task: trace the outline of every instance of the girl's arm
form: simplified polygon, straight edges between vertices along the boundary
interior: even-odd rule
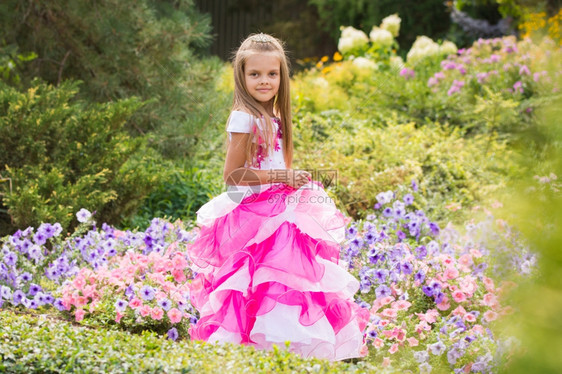
[[[225,183],[229,185],[255,185],[271,183],[284,183],[296,188],[299,188],[310,180],[311,176],[308,172],[300,170],[284,169],[257,170],[244,167],[245,163],[245,148],[250,134],[246,133],[231,133],[232,137],[227,152],[224,169],[223,176]]]

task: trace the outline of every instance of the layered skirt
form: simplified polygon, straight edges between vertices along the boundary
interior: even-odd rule
[[[354,303],[353,296],[359,287],[358,281],[339,264],[340,243],[345,239],[345,228],[348,221],[336,207],[319,182],[313,181],[298,189],[282,184],[274,184],[255,192],[247,188],[224,192],[198,210],[199,235],[188,251],[197,274],[191,285],[191,301],[200,313],[199,321],[190,328],[191,339],[221,343],[228,342],[252,345],[260,349],[271,349],[273,344],[304,356],[336,360],[361,356],[363,333],[369,313]]]

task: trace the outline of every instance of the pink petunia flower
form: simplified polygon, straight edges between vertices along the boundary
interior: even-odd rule
[[[129,303],[129,306],[134,309],[138,308],[143,305],[141,300],[137,298],[133,298]]]
[[[455,267],[451,266],[450,266],[446,268],[444,274],[446,278],[450,280],[455,279],[459,276],[459,272],[458,271]]]
[[[391,308],[386,308],[388,309],[383,310],[382,313],[379,313],[383,316],[391,319],[395,319],[397,316],[397,312],[395,309]]]
[[[396,309],[397,310],[407,310],[411,305],[411,303],[406,300],[399,300],[392,303],[392,308]]]
[[[458,306],[458,307],[453,310],[452,314],[455,315],[463,317],[467,312],[466,312],[465,308],[461,305]]]
[[[181,269],[177,268],[172,271],[173,278],[174,277],[175,282],[181,283],[185,282],[187,278],[186,277],[184,271]]]
[[[476,320],[476,316],[475,318],[474,314],[468,313],[466,313],[463,318],[465,321],[470,322],[475,322]]]
[[[182,313],[176,308],[171,308],[167,313],[168,316],[172,324],[180,322],[182,318]]]
[[[377,348],[379,348],[383,346],[384,344],[383,340],[377,337],[378,338],[375,338],[372,344],[374,346]]]
[[[412,347],[418,346],[419,342],[415,337],[411,337],[406,339],[408,342],[411,348]]]
[[[461,291],[460,290],[453,292],[452,295],[455,302],[460,303],[466,301],[466,295]]]
[[[83,290],[82,289],[86,284],[85,278],[80,274],[73,280],[73,282],[72,283],[75,288],[79,290]]]
[[[161,320],[163,317],[163,313],[164,315],[163,309],[159,307],[153,307],[151,311],[151,318],[155,320]]]
[[[484,320],[488,322],[490,322],[495,320],[498,318],[498,314],[495,312],[491,310],[487,310],[483,315]]]
[[[140,313],[142,317],[145,317],[151,314],[151,312],[152,308],[148,305],[142,305],[139,310]]]
[[[394,343],[389,350],[389,353],[392,354],[393,354],[398,351],[398,344],[396,343]]]
[[[82,309],[77,309],[75,313],[75,318],[76,322],[78,322],[82,321],[86,312]]]

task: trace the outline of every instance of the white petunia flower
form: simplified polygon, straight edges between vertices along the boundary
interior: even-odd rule
[[[87,222],[90,218],[91,217],[91,213],[86,209],[82,208],[76,214],[76,216],[79,222],[83,223]]]

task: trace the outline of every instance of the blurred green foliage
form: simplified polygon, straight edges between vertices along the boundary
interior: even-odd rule
[[[560,312],[562,308],[562,253],[559,248],[562,241],[562,183],[560,179],[562,175],[562,129],[559,123],[562,112],[562,97],[558,96],[552,104],[544,107],[536,113],[538,125],[528,132],[527,143],[520,145],[524,152],[520,162],[529,168],[528,176],[506,192],[503,197],[505,204],[505,215],[521,230],[531,249],[537,252],[540,275],[531,281],[521,284],[511,296],[511,302],[517,306],[516,312],[503,323],[520,342],[521,350],[513,359],[513,364],[501,371],[505,373],[558,373],[562,364],[562,357],[559,349],[562,345],[562,318]],[[551,71],[558,71],[557,62],[552,60]],[[556,81],[559,86],[562,82],[559,74]]]
[[[119,217],[132,213],[160,176],[158,169],[149,164],[160,157],[148,148],[142,138],[131,138],[124,128],[126,122],[141,105],[139,100],[132,98],[104,104],[90,104],[76,98],[79,91],[77,82],[65,81],[57,88],[38,80],[31,82],[30,88],[23,92],[0,82],[0,172],[3,177],[11,179],[12,193],[7,183],[0,184],[3,194],[1,202],[2,234],[29,226],[36,226],[42,222],[59,222],[66,228],[73,223],[74,213],[83,207],[97,212],[96,217],[99,221],[118,222]]]

